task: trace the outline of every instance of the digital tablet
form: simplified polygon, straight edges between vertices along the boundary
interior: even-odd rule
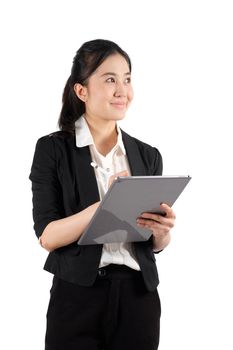
[[[89,245],[109,243],[144,241],[149,239],[151,235],[151,230],[137,226],[136,219],[144,212],[150,212],[164,214],[161,210],[160,204],[165,203],[172,206],[187,185],[191,178],[190,176],[130,176],[128,177],[119,177],[114,181],[105,195],[86,229],[77,242],[80,245]]]

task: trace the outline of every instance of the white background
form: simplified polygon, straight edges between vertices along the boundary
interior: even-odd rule
[[[0,76],[1,92],[1,217],[1,252],[0,256],[1,280],[0,316],[2,320],[0,345],[1,349],[43,350],[47,306],[52,275],[42,270],[47,253],[39,247],[33,230],[31,194],[31,184],[28,178],[36,141],[40,137],[56,130],[63,86],[70,73],[73,56],[83,42],[98,38],[114,40],[129,53],[133,64],[133,80],[135,97],[126,119],[120,124],[124,130],[142,140],[160,149],[164,160],[164,174],[189,174],[193,179],[174,207],[177,215],[177,221],[172,233],[172,243],[157,259],[160,276],[159,290],[162,303],[161,336],[160,350],[178,349],[183,350],[233,350],[232,326],[233,322],[232,245],[232,133],[230,123],[233,113],[232,101],[233,85],[233,13],[230,1],[185,0],[149,1],[41,1],[9,1],[1,1],[0,16],[1,54]]]

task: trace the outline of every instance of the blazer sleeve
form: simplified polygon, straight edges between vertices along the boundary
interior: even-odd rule
[[[163,169],[163,162],[161,154],[157,148],[153,148],[154,152],[154,158],[152,164],[153,165],[152,168],[152,174],[155,175],[162,175]]]
[[[32,201],[33,207],[32,212],[34,223],[33,227],[38,238],[40,237],[45,228],[50,222],[64,217],[64,213],[62,197],[62,191],[57,173],[57,169],[54,142],[53,137],[47,135],[42,137],[37,141],[29,178],[32,183]]]

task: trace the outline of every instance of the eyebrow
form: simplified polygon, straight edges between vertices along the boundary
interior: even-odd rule
[[[109,75],[116,76],[117,76],[117,74],[113,72],[107,72],[103,74],[102,73],[101,77]],[[132,74],[129,72],[128,72],[124,74],[125,76],[130,75]]]

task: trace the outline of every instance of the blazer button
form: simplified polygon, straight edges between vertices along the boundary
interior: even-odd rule
[[[98,274],[101,278],[102,277],[106,276],[107,273],[105,269],[100,269],[98,270]]]

